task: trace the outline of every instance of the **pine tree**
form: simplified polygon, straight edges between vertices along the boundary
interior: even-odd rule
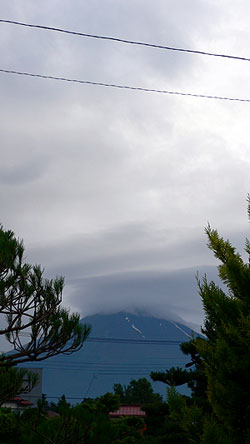
[[[223,286],[216,285],[213,281],[209,283],[205,275],[202,281],[198,281],[199,291],[203,304],[205,315],[204,326],[202,331],[206,338],[198,337],[181,345],[182,351],[191,356],[190,373],[185,370],[171,369],[164,374],[151,374],[155,380],[160,380],[172,386],[187,382],[192,390],[192,395],[191,399],[182,410],[182,416],[180,415],[180,425],[183,430],[187,430],[185,424],[189,414],[187,408],[191,410],[198,409],[203,412],[204,421],[200,439],[202,444],[210,444],[214,442],[221,444],[250,444],[250,298],[250,241],[246,239],[245,248],[248,258],[246,263],[230,242],[219,236],[218,232],[208,225],[205,231],[208,238],[208,246],[220,262],[218,270]],[[187,442],[192,442],[191,428],[187,436]],[[250,197],[248,197],[248,216],[250,221]]]
[[[24,262],[24,249],[23,242],[17,239],[12,231],[6,231],[0,225],[0,314],[5,316],[6,323],[0,330],[0,335],[5,336],[14,352],[0,356],[0,366],[5,368],[29,361],[40,361],[59,354],[70,354],[80,349],[90,332],[90,326],[79,324],[80,316],[76,313],[71,314],[61,306],[64,280],[61,276],[50,280],[43,278],[43,271],[40,266],[33,266]]]
[[[220,278],[227,290],[221,288],[213,282],[208,282],[206,277],[198,284],[205,312],[205,319],[203,331],[208,340],[197,338],[196,343],[197,349],[205,365],[208,385],[207,394],[219,427],[223,429],[233,443],[247,443],[250,435],[250,381],[249,377],[250,365],[250,269],[249,265],[250,253],[250,243],[246,239],[245,250],[248,256],[248,262],[244,263],[242,258],[229,241],[220,237],[217,231],[208,226],[206,232],[208,239],[208,246],[220,262],[218,269]],[[248,198],[248,214],[250,220],[250,202]]]
[[[136,380],[132,379],[128,385],[122,385],[119,383],[113,385],[113,389],[115,394],[119,395],[121,403],[128,404],[146,404],[157,403],[162,402],[162,398],[160,394],[154,393],[152,385],[146,378],[140,378]]]

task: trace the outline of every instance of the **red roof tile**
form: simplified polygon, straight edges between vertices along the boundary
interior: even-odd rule
[[[10,400],[10,402],[17,402],[18,405],[28,406],[29,405],[33,405],[33,403],[18,396],[15,397]]]
[[[146,416],[146,415],[145,411],[141,410],[141,406],[139,405],[122,405],[117,411],[111,412],[108,414],[112,417],[129,416],[138,416],[142,417]]]
[[[21,405],[33,405],[33,403],[27,400],[23,400],[19,401]]]

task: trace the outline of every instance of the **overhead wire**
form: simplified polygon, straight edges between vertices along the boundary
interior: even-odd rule
[[[137,91],[156,93],[163,94],[183,96],[187,96],[195,98],[213,99],[216,100],[229,101],[244,102],[249,103],[250,99],[223,96],[209,95],[204,94],[188,93],[177,91],[173,91],[147,88],[143,87],[137,87],[128,85],[124,85],[86,80],[82,80],[56,76],[39,74],[14,70],[0,69],[0,72],[7,74],[11,74],[31,77],[35,78],[48,79],[59,81],[70,82],[79,84],[83,84],[113,88],[119,89],[123,89]]]
[[[119,369],[108,369],[104,371],[101,369],[92,368],[90,369],[74,368],[66,367],[60,366],[62,367],[56,367],[50,366],[52,367],[46,367],[46,369],[51,370],[59,370],[70,371],[88,374],[93,372],[94,371],[97,375],[101,376],[122,375],[126,376],[131,375],[150,375],[150,374],[153,370],[157,370],[158,369],[152,367],[150,368],[146,368],[145,370],[141,369],[137,370],[133,368],[132,370],[127,369],[123,371]],[[166,369],[170,369],[172,367],[162,365],[158,370]],[[184,364],[181,368],[185,368]],[[32,367],[35,368],[40,368],[38,367]]]
[[[57,360],[53,362],[47,362],[42,364],[42,368],[45,370],[49,369],[56,370],[64,370],[79,371],[87,373],[91,372],[94,370],[96,373],[104,375],[116,372],[116,374],[127,374],[131,371],[133,373],[142,374],[151,372],[154,369],[161,368],[171,368],[172,364],[166,356],[165,362],[154,362],[134,363],[108,362],[99,362],[77,361],[69,360],[65,361],[61,360]],[[183,367],[187,361],[187,358],[181,356],[171,357],[175,362],[175,366],[179,366]],[[38,362],[34,362],[31,368],[40,368],[41,364]]]
[[[73,397],[66,395],[64,395],[66,399],[71,399],[84,400],[86,397],[86,395],[81,397]],[[41,398],[40,396],[36,395],[22,394],[23,398],[27,399],[28,398]],[[63,396],[61,395],[55,396],[48,396],[46,393],[45,395],[45,399],[59,399]]]
[[[142,366],[146,365],[142,363],[130,363],[112,362],[101,362],[103,361],[97,362],[91,362],[80,360],[82,361],[75,361],[71,360],[69,361],[67,357],[67,362],[64,360],[58,360],[56,359],[53,363],[47,362],[42,366],[49,365],[58,365],[64,364],[75,365],[90,365],[117,366]],[[165,360],[174,359],[175,361],[181,359],[186,360],[185,356],[177,356],[173,357],[164,357]],[[157,365],[161,366],[164,364],[160,363],[150,363],[150,365]],[[158,357],[155,359],[163,359],[162,357]]]
[[[51,31],[83,37],[103,40],[112,41],[120,43],[128,44],[147,47],[164,50],[180,52],[201,55],[217,57],[237,60],[250,62],[250,58],[241,56],[236,56],[227,54],[210,52],[201,50],[182,48],[169,46],[138,41],[109,36],[100,35],[68,30],[61,28],[43,25],[39,25],[12,20],[0,19],[0,23],[3,23],[16,25],[30,28],[46,30]]]
[[[142,363],[143,367],[137,367],[135,364],[129,368],[116,366],[114,365],[110,365],[106,367],[100,366],[78,366],[73,364],[63,365],[55,365],[53,364],[43,365],[43,370],[49,370],[51,369],[56,370],[60,369],[74,371],[78,370],[84,372],[88,373],[93,371],[97,372],[101,372],[101,374],[107,374],[110,372],[116,372],[120,374],[124,374],[128,372],[144,374],[146,372],[150,372],[154,369],[159,368],[164,368],[164,369],[173,367],[169,364],[163,363],[161,364],[156,364],[148,365]],[[184,367],[186,362],[175,362],[175,366],[180,366]],[[37,368],[42,368],[38,365],[32,367],[31,370]]]
[[[119,338],[99,337],[95,337],[93,336],[86,339],[85,338],[85,342],[89,342],[110,343],[117,343],[122,344],[120,343],[129,344],[157,344],[161,345],[180,344],[184,342],[184,340],[171,340],[145,339],[141,339]],[[19,335],[25,337],[30,337],[30,334],[27,332],[20,332]]]
[[[133,369],[130,371],[123,372],[115,370],[116,369],[104,372],[99,370],[96,370],[95,368],[87,370],[82,369],[68,368],[61,367],[60,369],[67,371],[70,371],[83,373],[88,374],[93,372],[94,370],[97,375],[102,376],[107,376],[118,375],[122,376],[122,375],[126,376],[133,375],[144,375],[148,374],[149,375],[151,373],[152,369],[143,371],[136,371]],[[60,368],[56,367],[51,367],[48,369],[53,370],[57,370]],[[171,367],[168,367],[164,366],[164,369],[169,368]]]
[[[127,339],[119,338],[114,338],[94,337],[91,337],[87,338],[88,343],[89,342],[97,342],[104,343],[102,342],[109,343],[116,343],[123,344],[121,343],[130,344],[146,344],[169,345],[173,345],[180,344],[184,341],[174,340],[164,340],[144,339],[135,339],[125,338]]]

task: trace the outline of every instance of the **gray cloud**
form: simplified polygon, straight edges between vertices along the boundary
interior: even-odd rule
[[[58,275],[64,275],[66,280],[65,295],[65,302],[72,308],[81,312],[82,316],[92,314],[98,311],[104,312],[125,310],[130,311],[143,311],[168,318],[181,316],[185,320],[198,324],[202,323],[203,314],[195,276],[198,272],[201,279],[206,272],[208,278],[218,282],[216,266],[216,262],[211,252],[206,248],[204,236],[186,238],[184,231],[178,231],[172,232],[162,231],[151,233],[146,225],[142,226],[131,225],[119,230],[111,230],[92,237],[88,236],[75,238],[62,243],[29,250],[28,258],[31,262],[47,264],[46,276],[51,277]],[[236,246],[240,245],[239,238],[231,233],[232,240]]]
[[[115,228],[94,234],[74,237],[64,242],[49,244],[35,248],[29,250],[29,261],[47,263],[51,274],[63,274],[72,278],[81,278],[123,272],[153,270],[170,269],[174,270],[180,267],[189,267],[206,263],[216,263],[210,256],[205,245],[205,239],[200,229],[200,236],[194,233],[187,233],[183,230],[160,230],[152,232],[149,224],[130,224],[119,228]]]
[[[91,314],[96,313],[97,306],[99,312],[106,313],[111,311],[115,312],[123,310],[131,312],[140,311],[168,319],[183,319],[201,325],[203,316],[201,300],[198,294],[196,279],[196,269],[179,270],[174,272],[151,272],[153,271],[116,274],[91,278],[70,280],[67,291],[69,292],[71,301],[74,306],[81,310],[82,314]],[[216,279],[216,275],[215,268],[207,267],[206,272],[210,278]],[[203,276],[205,270],[199,270]]]
[[[242,250],[240,236],[248,230],[245,199],[249,188],[249,123],[247,117],[247,104],[212,101],[76,85],[0,74],[1,113],[0,126],[1,137],[0,194],[1,222],[26,241],[28,260],[44,264],[48,275],[61,274],[66,276],[65,302],[85,312],[91,312],[107,306],[111,309],[132,303],[138,289],[138,306],[161,312],[164,302],[163,287],[169,288],[173,278],[181,283],[165,301],[164,309],[181,312],[184,318],[199,318],[201,314],[199,301],[191,296],[186,303],[182,296],[186,287],[192,294],[194,281],[178,270],[197,269],[203,265],[214,266],[215,261],[206,249],[203,228],[208,221],[227,237],[232,236]],[[189,92],[249,97],[248,64],[143,48],[26,29],[0,24],[1,67],[69,77]],[[159,0],[155,3],[139,0],[123,3],[111,0],[86,2],[46,1],[41,4],[29,0],[25,3],[1,1],[2,15],[7,18],[93,33],[211,51],[247,54],[250,39],[249,22],[249,6],[246,0],[240,1],[240,6],[234,2],[177,2]],[[154,305],[155,281],[158,277],[161,289]],[[83,307],[78,295],[84,294]]]
[[[3,186],[12,186],[12,187],[29,184],[30,182],[34,182],[40,179],[43,175],[46,170],[47,163],[44,159],[40,159],[38,163],[36,158],[36,160],[25,159],[27,161],[22,161],[6,162],[6,164],[0,166],[0,184]]]

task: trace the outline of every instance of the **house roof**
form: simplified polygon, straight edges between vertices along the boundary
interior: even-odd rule
[[[117,411],[111,412],[109,413],[110,417],[130,416],[145,417],[146,415],[145,411],[144,411],[140,408],[143,406],[139,405],[122,405]]]
[[[22,400],[21,399],[20,404],[24,406],[25,404],[25,406],[29,406],[33,405],[33,403],[27,400]]]
[[[15,397],[10,400],[10,402],[15,402],[20,406],[32,406],[33,404],[33,403],[18,396]]]

